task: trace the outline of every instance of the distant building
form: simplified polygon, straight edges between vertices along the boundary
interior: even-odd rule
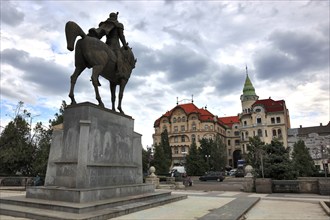
[[[235,116],[223,117],[217,117],[205,108],[199,108],[192,103],[184,104],[179,104],[156,120],[154,124],[155,132],[153,136],[154,145],[160,142],[160,136],[163,130],[167,129],[169,136],[170,145],[172,149],[172,160],[173,164],[178,163],[184,163],[184,157],[189,152],[189,148],[194,139],[199,148],[199,140],[203,138],[214,138],[218,133],[227,147],[227,164],[233,167],[237,167],[237,161],[243,157],[247,152],[247,145],[249,142],[249,137],[259,136],[262,141],[269,144],[275,138],[282,142],[285,147],[287,147],[288,139],[288,130],[290,127],[290,122],[289,113],[284,100],[263,99],[259,100],[259,96],[256,95],[255,90],[247,73],[243,89],[243,93],[240,98],[241,100],[242,111]]]
[[[292,151],[295,143],[299,140],[304,141],[306,146],[309,150],[309,152],[314,161],[316,166],[322,170],[324,170],[324,163],[325,161],[328,165],[330,161],[330,121],[325,127],[322,123],[318,126],[310,127],[304,127],[300,126],[300,128],[295,128],[289,129],[288,134],[288,145]]]
[[[218,133],[223,141],[225,141],[225,134],[226,126],[220,121],[218,117],[214,115],[205,108],[199,108],[192,103],[186,104],[178,104],[171,110],[167,112],[157,119],[154,124],[155,132],[153,135],[153,140],[154,144],[160,143],[161,133],[167,128],[169,138],[169,142],[172,149],[172,164],[185,164],[185,157],[189,151],[191,144],[195,141],[198,148],[200,145],[199,140],[203,138],[215,138]]]

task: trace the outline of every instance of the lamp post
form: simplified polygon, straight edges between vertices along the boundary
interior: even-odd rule
[[[32,114],[29,114],[30,120],[30,143],[32,140],[32,124],[33,118],[40,116],[40,114],[32,116],[30,115]]]
[[[209,169],[210,171],[209,157],[210,159],[211,155],[205,155],[205,159],[206,158]]]
[[[325,175],[325,177],[327,177],[328,171],[328,161],[329,163],[328,152],[330,147],[328,144],[325,148],[322,144],[321,146],[321,154],[323,167]]]

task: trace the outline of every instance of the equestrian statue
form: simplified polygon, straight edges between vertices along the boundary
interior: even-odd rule
[[[124,90],[137,61],[134,57],[132,50],[128,45],[123,34],[124,26],[117,20],[118,12],[116,13],[110,13],[109,18],[105,21],[100,23],[98,28],[91,28],[86,35],[79,25],[72,21],[66,22],[65,31],[67,43],[67,49],[71,51],[75,50],[75,69],[71,77],[71,84],[69,96],[71,100],[71,104],[76,104],[76,101],[74,97],[74,89],[78,76],[87,68],[92,68],[92,74],[91,79],[95,92],[96,98],[100,106],[105,107],[99,93],[98,86],[101,86],[99,80],[100,75],[109,80],[110,85],[112,108],[115,112],[116,86],[119,85],[119,100],[117,108],[121,113],[124,113],[121,106]],[[78,36],[82,37],[76,42],[75,49],[74,47],[75,41]],[[104,36],[106,36],[106,42],[99,40]],[[121,41],[122,46],[119,45]]]

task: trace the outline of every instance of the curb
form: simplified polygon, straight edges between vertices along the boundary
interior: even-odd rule
[[[330,210],[329,206],[324,202],[326,201],[320,201],[320,204],[321,206],[327,214],[329,217],[330,215]]]

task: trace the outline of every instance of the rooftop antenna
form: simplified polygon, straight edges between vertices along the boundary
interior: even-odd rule
[[[193,93],[192,96],[192,104],[194,102],[193,99]]]

